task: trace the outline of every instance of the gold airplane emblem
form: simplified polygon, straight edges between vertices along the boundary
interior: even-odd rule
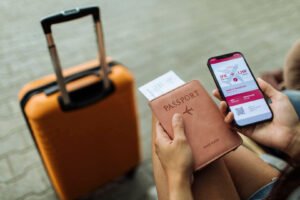
[[[188,106],[186,106],[186,108],[184,112],[182,113],[184,114],[188,114],[192,115],[192,112],[190,111],[193,111],[193,108],[188,108]]]

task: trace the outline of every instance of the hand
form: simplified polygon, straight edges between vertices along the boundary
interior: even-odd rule
[[[193,158],[192,154],[191,149],[186,139],[184,131],[184,126],[183,119],[181,114],[174,114],[172,121],[173,130],[174,136],[173,140],[172,140],[157,121],[156,125],[156,129],[155,150],[157,155],[167,175],[168,179],[175,178],[183,178],[189,180],[192,174],[193,170]]]
[[[271,99],[272,103],[271,102],[270,106],[273,112],[273,120],[269,122],[262,123],[257,125],[244,128],[238,129],[234,127],[238,131],[242,133],[256,141],[264,145],[271,147],[276,148],[285,152],[291,155],[295,149],[291,149],[293,142],[300,136],[299,129],[299,120],[297,115],[287,96],[273,88],[271,85],[259,78],[257,80],[260,87],[266,96]],[[224,113],[225,117],[224,121],[229,124],[233,121],[233,112],[226,113],[227,107],[226,101],[222,101],[219,91],[215,89],[213,92],[214,96],[221,100],[220,107],[221,112]]]
[[[273,87],[278,90],[281,90],[283,86],[283,71],[282,69],[278,69],[276,70],[275,70],[267,72],[262,73],[261,76],[262,79],[267,82]]]

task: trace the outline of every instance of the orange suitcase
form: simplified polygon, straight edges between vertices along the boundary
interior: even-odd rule
[[[69,10],[46,18],[41,21],[47,40],[52,62],[55,68],[56,75],[50,75],[31,82],[24,86],[19,95],[20,102],[23,113],[34,140],[54,188],[61,199],[76,199],[85,195],[106,183],[124,174],[137,166],[140,160],[138,127],[133,76],[124,66],[115,62],[106,62],[100,16],[98,6]],[[51,32],[51,24],[54,24],[79,18],[90,14],[93,16],[98,40],[99,60],[92,61],[73,67],[62,72],[57,52]]]

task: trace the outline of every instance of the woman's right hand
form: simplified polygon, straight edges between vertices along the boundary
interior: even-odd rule
[[[299,119],[294,109],[287,96],[273,88],[271,85],[259,78],[258,77],[257,81],[264,94],[269,98],[270,98],[272,102],[270,106],[273,112],[273,120],[269,122],[262,123],[257,125],[239,129],[236,127],[232,127],[243,134],[264,145],[271,147],[276,148],[285,152],[291,156],[296,154],[298,155],[300,151],[299,143],[300,137],[300,126]],[[233,113],[231,112],[227,113],[227,105],[225,101],[223,101],[219,92],[216,88],[213,92],[213,95],[221,101],[220,105],[220,109],[222,113],[224,113],[225,118],[225,122],[229,124],[233,121]],[[295,141],[297,144],[296,146]]]

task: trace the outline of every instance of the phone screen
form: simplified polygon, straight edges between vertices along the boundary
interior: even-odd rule
[[[254,78],[250,69],[242,54],[240,53],[233,53],[222,56],[209,59],[208,64],[216,82],[218,84],[223,96],[225,99],[230,109],[233,113],[235,122],[239,126],[244,126],[272,119],[273,115],[271,110]]]

